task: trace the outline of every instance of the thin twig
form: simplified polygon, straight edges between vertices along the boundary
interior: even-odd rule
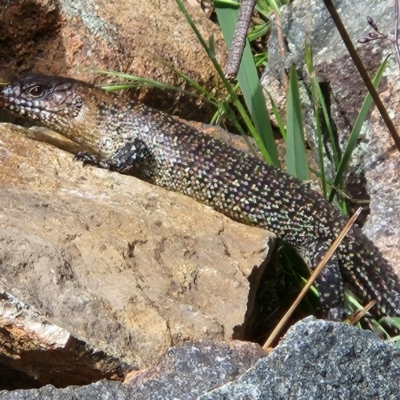
[[[399,38],[399,2],[400,0],[395,0],[395,29],[393,46],[394,46],[398,63],[400,69],[400,52],[398,40]]]
[[[305,296],[309,289],[323,269],[343,239],[351,228],[354,223],[362,210],[361,206],[353,215],[349,220],[338,236],[332,244],[322,259],[317,266],[308,280],[306,284],[292,305],[282,318],[268,338],[264,345],[263,344],[263,349],[267,350],[276,339],[304,296]]]
[[[254,8],[256,4],[256,0],[243,0],[241,4],[239,15],[235,27],[235,29],[225,69],[225,74],[226,78],[230,80],[235,78],[237,75],[244,50],[248,27],[249,27]]]
[[[334,21],[339,32],[349,52],[351,57],[361,76],[382,117],[397,147],[398,151],[400,151],[400,138],[395,127],[386,110],[374,86],[357,53],[335,8],[331,0],[323,0],[325,5]]]
[[[282,60],[284,60],[286,55],[285,46],[285,41],[283,32],[281,24],[281,20],[279,12],[276,10],[274,11],[276,23],[276,29],[279,48],[279,53]],[[287,95],[288,91],[288,77],[283,68],[282,69],[281,73],[281,77],[284,87],[285,92]]]
[[[387,40],[391,43],[394,48],[399,68],[400,70],[400,52],[398,40],[399,38],[399,31],[398,27],[399,23],[399,0],[395,0],[395,24],[394,35],[387,34],[380,32],[377,25],[373,19],[369,15],[367,18],[367,22],[372,28],[375,32],[371,32],[366,36],[359,39],[358,38],[358,42],[362,44],[378,40]]]

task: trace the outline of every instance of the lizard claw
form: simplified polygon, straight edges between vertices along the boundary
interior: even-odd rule
[[[74,156],[74,161],[79,161],[83,162],[84,165],[98,165],[98,161],[96,157],[92,155],[90,155],[83,151],[79,152]]]

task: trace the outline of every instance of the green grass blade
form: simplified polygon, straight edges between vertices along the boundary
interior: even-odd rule
[[[211,92],[207,91],[204,87],[190,77],[190,76],[186,75],[174,67],[173,65],[158,57],[157,58],[161,64],[162,64],[171,70],[176,75],[184,80],[190,85],[193,87],[206,98],[209,98],[216,103],[218,103],[218,99],[213,96]]]
[[[297,73],[295,66],[293,65],[290,70],[289,79],[289,87],[287,103],[287,138],[286,145],[287,149],[286,156],[286,167],[288,172],[302,181],[309,180],[309,170],[307,156],[304,139],[303,124],[301,105]]]
[[[255,8],[257,12],[264,16],[265,18],[269,18],[270,15],[274,12],[280,13],[280,7],[286,2],[282,2],[273,0],[258,0]]]
[[[270,29],[271,24],[269,22],[265,22],[265,23],[257,25],[248,33],[248,38],[250,42],[259,38],[267,34]]]
[[[286,128],[284,122],[274,101],[271,95],[267,90],[266,93],[268,97],[271,104],[272,109],[277,123],[281,134],[286,144],[287,138],[287,133]]]
[[[335,195],[336,191],[335,187],[339,187],[343,179],[344,173],[350,161],[351,157],[353,151],[356,146],[359,135],[361,131],[362,126],[366,119],[370,108],[372,103],[372,99],[371,94],[367,93],[359,113],[355,124],[350,135],[349,139],[337,172],[334,181],[334,185],[330,193],[329,200],[332,201]],[[376,74],[372,82],[375,88],[377,88],[380,82],[383,75],[384,70],[387,64],[388,56],[387,56],[381,65]]]
[[[245,110],[232,86],[228,80],[227,80],[221,67],[216,59],[215,54],[212,53],[184,6],[181,0],[175,0],[180,10],[183,14],[212,62],[215,68],[231,97],[244,122],[254,138],[265,160],[270,164],[274,164],[279,159],[272,157],[273,153],[270,154],[265,145],[263,141],[254,126],[249,116]],[[275,151],[276,153],[276,148],[274,145]]]
[[[237,1],[238,0],[213,0],[213,3],[215,7],[223,7],[234,8],[239,9],[240,5]]]
[[[120,84],[102,85],[101,87],[105,90],[113,91],[114,90],[130,89],[138,86],[145,87],[145,86],[152,87],[156,87],[162,89],[174,91],[195,97],[203,100],[213,105],[218,108],[220,105],[219,101],[210,93],[205,90],[201,85],[199,85],[193,80],[166,63],[164,64],[175,73],[198,90],[199,94],[194,93],[175,86],[170,85],[150,79],[128,74],[122,73],[115,71],[94,70],[92,72],[113,76],[131,81],[133,82],[131,84],[125,83]]]
[[[330,143],[332,147],[333,157],[335,163],[336,169],[339,165],[340,161],[340,156],[336,143],[335,136],[333,132],[331,121],[327,106],[326,105],[323,93],[322,92],[319,83],[316,87],[318,93],[319,101],[323,114],[325,123],[325,127],[327,128],[329,137]]]

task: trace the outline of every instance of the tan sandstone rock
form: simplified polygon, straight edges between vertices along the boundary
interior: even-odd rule
[[[127,365],[80,340],[62,328],[53,324],[34,308],[6,292],[0,283],[0,341],[1,379],[0,388],[9,390],[18,388],[39,386],[50,383],[58,387],[68,384],[80,385],[87,384],[104,378],[113,379],[121,379],[127,371]]]
[[[169,347],[189,340],[242,338],[246,319],[252,309],[257,280],[265,265],[267,232],[239,224],[188,198],[145,183],[137,179],[74,162],[72,155],[48,145],[23,137],[13,125],[0,124],[0,264],[3,289],[26,304],[36,308],[48,321],[107,354],[131,365],[134,369],[153,365]]]

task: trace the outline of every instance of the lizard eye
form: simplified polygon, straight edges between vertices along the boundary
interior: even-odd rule
[[[36,85],[29,88],[28,93],[31,96],[35,98],[36,98],[40,97],[44,95],[45,91],[43,87],[38,85]]]

